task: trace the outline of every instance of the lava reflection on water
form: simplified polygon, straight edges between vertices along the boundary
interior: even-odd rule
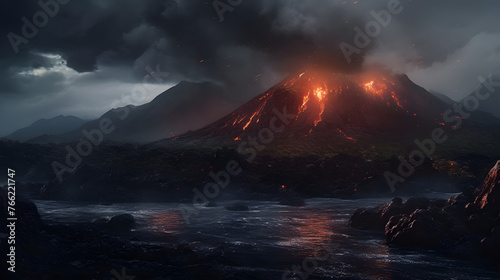
[[[162,212],[157,212],[153,215],[147,220],[148,227],[152,230],[157,232],[170,233],[178,233],[183,229],[184,225],[184,221],[182,216],[180,212],[176,211],[160,211]]]
[[[312,213],[310,211],[308,216],[298,212],[285,211],[287,212],[281,212],[283,220],[288,221],[284,227],[280,229],[280,236],[284,237],[284,240],[279,244],[290,247],[293,247],[302,254],[311,255],[319,247],[329,244],[332,233],[332,223],[331,216],[327,213],[316,212]]]

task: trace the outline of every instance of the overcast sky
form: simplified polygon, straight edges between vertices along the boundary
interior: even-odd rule
[[[478,75],[486,76],[499,71],[500,59],[500,1],[421,1],[401,0],[401,12],[392,16],[388,25],[358,54],[352,55],[352,63],[347,62],[339,46],[343,42],[354,45],[355,27],[363,28],[374,19],[371,12],[386,9],[390,0],[373,1],[339,0],[241,0],[241,4],[225,12],[221,21],[212,1],[186,0],[112,0],[64,1],[45,24],[38,1],[7,1],[1,5],[0,28],[3,36],[0,47],[0,135],[4,135],[39,119],[71,114],[82,118],[96,118],[111,108],[131,104],[143,104],[181,80],[214,82],[226,85],[230,92],[229,98],[237,106],[257,95],[287,74],[307,65],[319,63],[328,65],[342,71],[355,71],[367,65],[382,65],[400,73],[406,73],[418,84],[430,90],[445,94],[458,101],[475,89]],[[31,38],[23,38],[24,17],[33,24],[33,14],[41,27],[35,32],[29,28],[25,30]],[[133,92],[142,84],[145,77],[148,84],[138,94]]]

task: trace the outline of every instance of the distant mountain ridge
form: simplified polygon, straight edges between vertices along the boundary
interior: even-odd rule
[[[202,127],[222,117],[235,108],[226,98],[227,93],[224,87],[207,82],[200,83],[182,82],[160,94],[150,102],[139,106],[128,106],[114,109],[107,112],[98,119],[87,123],[79,129],[58,135],[38,137],[27,141],[34,144],[61,143],[76,141],[83,138],[82,130],[90,131],[94,129],[98,129],[100,120],[104,118],[110,119],[115,128],[112,132],[104,135],[105,140],[120,142],[127,142],[146,143],[166,138]],[[115,112],[124,111],[128,112],[123,119],[119,118],[120,114]]]
[[[74,130],[81,126],[89,120],[84,120],[72,115],[64,116],[65,115],[60,115],[53,118],[47,119],[43,118],[36,121],[30,125],[24,128],[22,128],[4,137],[11,140],[16,140],[22,142],[26,141],[30,139],[44,135],[55,135],[65,133],[69,131]]]

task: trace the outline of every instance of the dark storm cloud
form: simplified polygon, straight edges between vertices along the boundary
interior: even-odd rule
[[[6,35],[10,32],[21,34],[22,16],[32,20],[33,14],[41,9],[36,1],[8,1],[4,3],[0,19],[1,33],[5,36],[0,45],[0,99],[16,104],[47,102],[59,98],[56,106],[68,106],[72,102],[85,102],[84,92],[76,92],[64,102],[60,99],[76,88],[90,88],[112,94],[109,88],[99,88],[99,84],[110,86],[107,80],[120,84],[115,90],[126,90],[125,84],[140,83],[147,73],[146,67],[170,73],[165,83],[183,80],[216,82],[224,84],[230,89],[232,99],[238,104],[256,95],[287,73],[308,65],[325,65],[347,71],[357,70],[365,63],[381,63],[402,72],[413,72],[416,66],[440,72],[439,67],[453,67],[449,59],[455,54],[469,55],[482,50],[474,46],[498,41],[477,34],[500,34],[497,12],[500,7],[499,1],[418,1],[400,0],[404,11],[393,16],[390,22],[360,55],[353,55],[353,62],[348,64],[339,46],[342,41],[353,45],[354,27],[362,28],[374,18],[369,11],[387,9],[388,0],[375,1],[333,0],[245,0],[233,10],[224,12],[224,21],[220,21],[212,1],[186,0],[153,0],[143,1],[121,0],[107,1],[103,0],[81,1],[74,0],[60,7],[60,11],[26,44],[19,44],[20,52],[16,55]],[[75,112],[90,112],[88,108],[98,107],[105,111],[107,99],[87,99],[87,103],[75,108]],[[57,107],[32,105],[33,116],[38,116],[49,110],[57,113]],[[471,67],[471,71],[464,70],[459,76],[471,75],[473,81],[482,67]],[[418,77],[423,84],[432,78],[417,72]],[[481,65],[479,56],[469,62]],[[442,92],[447,90],[447,86],[441,86]]]
[[[13,61],[3,61],[10,65],[36,63],[29,52],[58,53],[67,61],[67,66],[79,72],[95,71],[99,66],[112,65],[134,67],[137,80],[143,77],[145,66],[160,64],[166,72],[171,72],[171,79],[212,80],[222,81],[234,86],[253,82],[254,76],[260,74],[266,66],[277,70],[287,71],[305,63],[331,61],[341,65],[346,63],[336,49],[342,34],[343,11],[349,11],[341,6],[328,4],[327,12],[317,13],[318,7],[332,1],[318,1],[313,5],[304,5],[297,2],[298,9],[290,8],[290,3],[266,1],[245,1],[231,13],[227,12],[225,22],[220,22],[211,1],[73,1],[62,6],[59,13],[27,44],[20,44],[21,52],[14,56]],[[30,1],[30,5],[10,1],[6,10],[17,11],[2,23],[3,33],[14,32],[20,35],[23,22],[19,19],[25,15],[28,19],[41,8],[34,1]],[[321,16],[326,26],[315,25],[314,36],[300,26],[301,22],[293,23],[298,16],[307,22],[309,17]],[[8,40],[3,40],[2,55],[10,57],[14,55]],[[343,37],[348,40],[349,33]]]

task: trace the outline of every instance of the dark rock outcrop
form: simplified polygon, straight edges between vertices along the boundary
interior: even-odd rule
[[[489,173],[484,182],[480,193],[474,196],[473,192],[459,194],[447,200],[440,199],[410,198],[404,203],[398,198],[394,198],[391,203],[383,203],[373,208],[362,208],[355,211],[349,222],[349,226],[361,229],[385,230],[386,243],[401,246],[418,247],[432,249],[441,249],[452,255],[467,256],[478,254],[500,260],[500,160]]]
[[[475,199],[474,204],[478,206],[481,210],[495,214],[500,213],[500,161],[498,161],[494,167],[490,171],[484,182],[481,192]]]
[[[201,251],[186,243],[178,243],[161,245],[145,241],[151,240],[148,232],[136,232],[127,230],[135,223],[132,215],[124,214],[115,216],[108,221],[91,222],[59,223],[52,221],[44,223],[40,218],[36,205],[19,195],[16,199],[16,215],[18,219],[16,225],[16,272],[0,279],[148,279],[158,279],[158,275],[167,275],[173,279],[226,279],[227,272],[224,268],[230,265],[237,265],[233,259],[229,257],[230,252],[222,248],[217,248],[208,252]],[[4,188],[0,188],[0,222],[5,223],[8,214],[6,205],[7,201],[7,192]],[[0,230],[1,235],[0,246],[1,252],[8,252],[8,243],[3,240],[7,227],[3,224]],[[7,270],[7,262],[3,262],[2,269]],[[110,228],[128,231],[114,232]]]
[[[133,228],[135,224],[135,219],[132,215],[128,214],[120,214],[122,215],[117,215],[112,217],[106,224],[106,228],[112,231],[116,231],[119,232],[123,231],[127,231]]]
[[[349,226],[360,229],[379,230],[384,230],[386,225],[393,216],[405,214],[408,215],[419,209],[426,209],[429,205],[429,199],[425,198],[410,198],[403,203],[401,198],[396,197],[389,203],[382,203],[373,208],[361,208],[356,210],[349,221]]]
[[[386,240],[390,243],[402,246],[414,246],[426,248],[435,248],[439,246],[446,228],[446,226],[435,218],[435,214],[429,210],[419,209],[414,211],[411,215],[403,215],[393,216],[387,224],[385,229],[386,235]]]

